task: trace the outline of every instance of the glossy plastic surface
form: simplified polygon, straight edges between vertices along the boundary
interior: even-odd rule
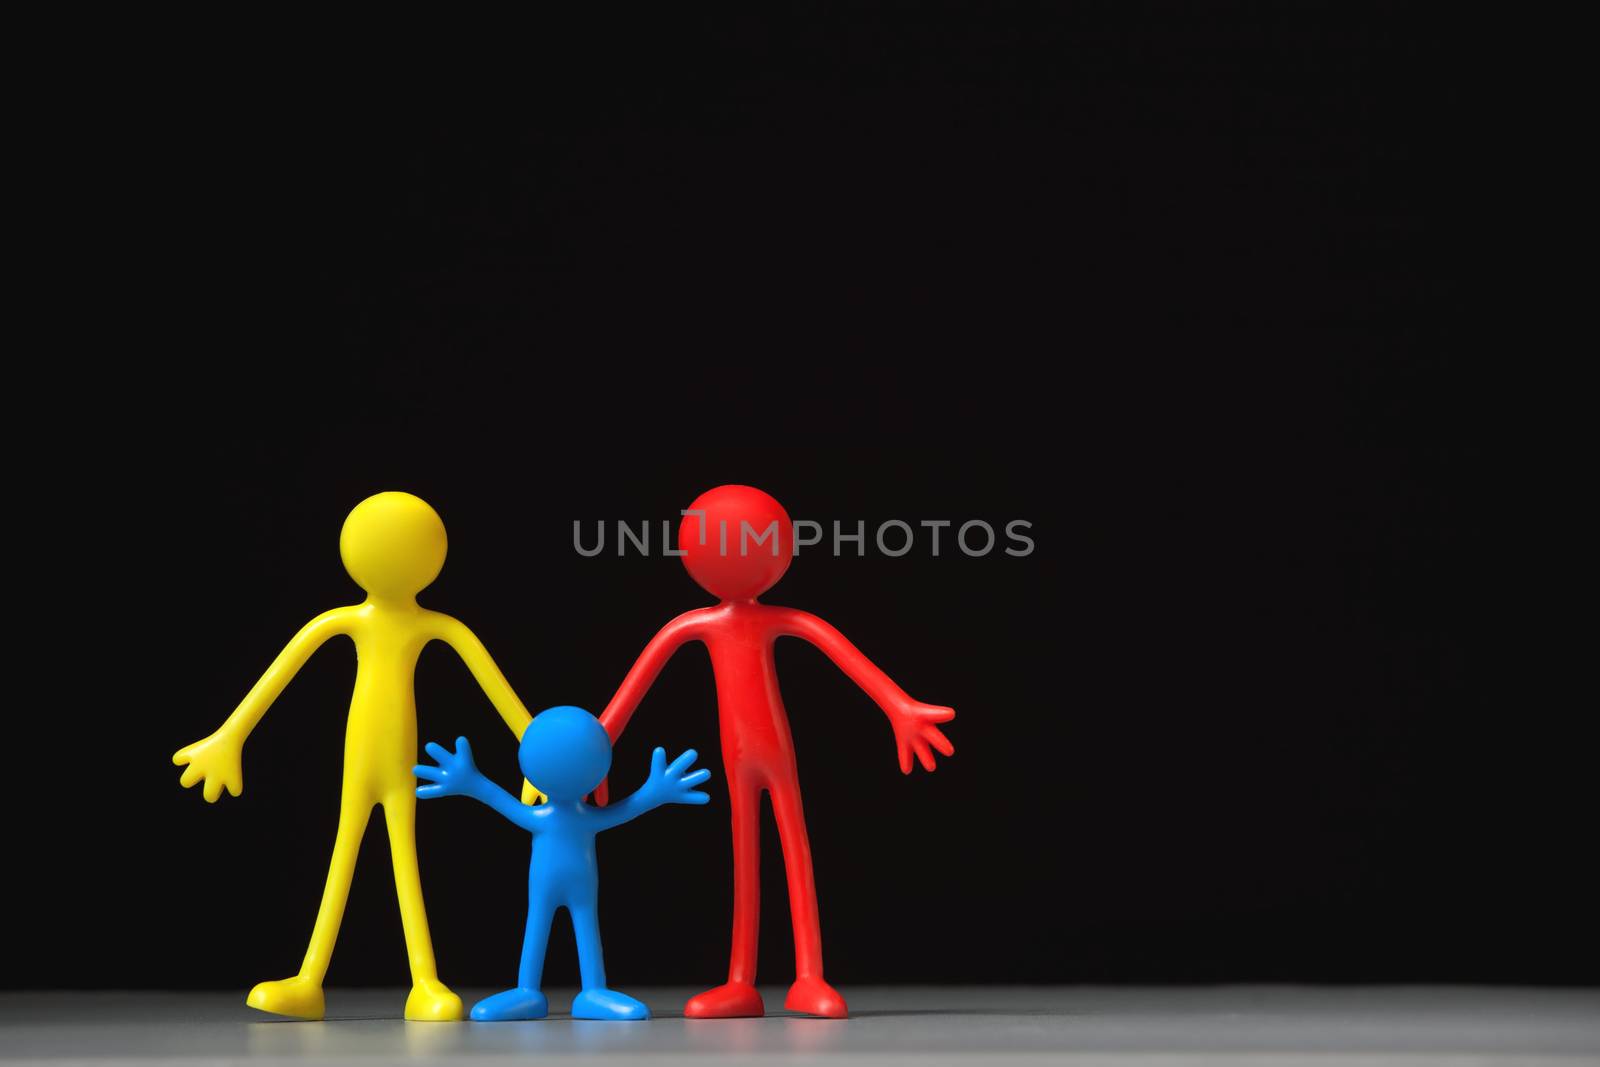
[[[799,637],[818,647],[883,709],[893,729],[901,772],[911,773],[913,759],[932,772],[935,751],[949,757],[955,750],[937,724],[954,718],[953,709],[914,701],[830,624],[806,612],[762,604],[757,599],[783,576],[794,554],[792,523],[782,506],[764,491],[730,484],[706,492],[688,508],[679,530],[679,545],[688,574],[720,603],[675,617],[649,642],[599,719],[614,741],[622,734],[638,704],[668,660],[685,643],[698,640],[707,646],[715,676],[723,754],[731,805],[734,869],[733,927],[728,982],[691,999],[684,1010],[688,1017],[714,1018],[761,1015],[765,1008],[755,986],[759,921],[760,797],[764,790],[770,796],[784,856],[796,959],[796,978],[785,1000],[788,1009],[829,1018],[847,1015],[845,1000],[824,980],[819,917],[808,837],[788,719],[779,692],[773,652],[777,637]],[[603,784],[595,800],[605,802]]]
[[[460,1020],[463,1004],[438,978],[422,894],[415,837],[415,782],[410,771],[417,757],[417,728],[413,686],[414,667],[424,646],[433,639],[445,642],[457,652],[512,732],[521,736],[531,717],[476,636],[457,619],[421,607],[414,597],[438,576],[447,552],[444,523],[427,503],[409,493],[385,492],[361,501],[345,519],[339,546],[346,570],[369,595],[363,603],[331,610],[311,620],[288,644],[221,727],[210,736],[176,752],[172,762],[185,768],[179,781],[185,788],[200,784],[206,801],[215,803],[224,789],[237,797],[243,790],[242,748],[252,729],[314,651],[333,636],[347,636],[353,641],[359,663],[348,719],[340,815],[328,877],[300,973],[285,980],[259,983],[246,1002],[263,1011],[303,1018],[322,1018],[324,1007],[322,986],[338,934],[362,838],[375,805],[383,806],[413,986],[404,1008],[407,1020]],[[538,796],[524,787],[527,800]]]
[[[528,780],[537,780],[550,797],[548,803],[528,807],[485,777],[475,766],[467,739],[458,737],[454,753],[434,742],[425,747],[437,765],[417,765],[412,772],[427,784],[416,787],[416,796],[426,799],[460,794],[478,800],[533,835],[529,875],[529,907],[516,986],[478,1002],[470,1012],[474,1021],[501,1021],[545,1018],[549,1004],[540,987],[549,935],[556,910],[566,908],[572,921],[579,958],[582,990],[571,1006],[574,1019],[633,1020],[649,1018],[649,1010],[641,1001],[607,988],[598,920],[598,876],[594,836],[665,804],[706,804],[710,797],[694,788],[711,778],[708,770],[691,770],[697,754],[691,748],[668,765],[664,749],[655,748],[649,778],[639,790],[611,807],[592,807],[583,801],[609,771],[612,749],[606,732],[587,710],[564,705],[541,712],[524,731],[519,747],[519,764]]]

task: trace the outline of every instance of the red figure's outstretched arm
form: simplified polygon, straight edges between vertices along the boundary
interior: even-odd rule
[[[934,750],[947,757],[954,755],[954,746],[936,724],[954,719],[955,711],[949,707],[924,704],[913,699],[835,628],[816,616],[794,609],[778,608],[781,634],[803,638],[821,650],[883,709],[893,726],[902,773],[911,773],[913,756],[930,772],[935,769]]]
[[[678,616],[663,627],[645,647],[599,718],[613,743],[617,741],[640,701],[666,664],[685,642],[698,638],[698,609]],[[597,804],[605,805],[608,798],[608,783],[603,782],[593,795]]]

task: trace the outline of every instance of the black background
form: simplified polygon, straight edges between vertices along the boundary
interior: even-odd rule
[[[760,19],[679,13],[400,45],[383,33],[334,43],[305,27],[252,27],[198,50],[156,50],[94,89],[82,145],[96,161],[69,190],[101,211],[94,298],[74,314],[110,366],[65,362],[34,400],[67,427],[28,452],[17,477],[52,520],[30,532],[43,631],[14,669],[54,684],[36,713],[55,758],[22,761],[13,931],[8,986],[247,986],[298,967],[332,842],[352,651],[334,642],[306,667],[245,746],[246,795],[211,806],[178,787],[171,751],[214,730],[301,622],[357,595],[336,555],[343,514],[369,492],[403,487],[433,502],[450,528],[451,559],[423,601],[473,626],[529,706],[604,704],[655,627],[706,599],[672,558],[576,554],[572,522],[667,520],[710,485],[747,481],[816,521],[1029,520],[1031,556],[909,556],[804,554],[768,598],[829,618],[917,698],[956,707],[954,760],[902,779],[882,715],[812,648],[779,645],[819,879],[829,976],[836,981],[1596,981],[1591,788],[1579,772],[1595,737],[1575,708],[1540,691],[1505,459],[1445,326],[1465,314],[1459,102],[1451,28],[1395,10],[917,7]],[[716,983],[725,969],[730,891],[726,798],[659,812],[602,841],[604,935],[615,983]],[[527,843],[484,809],[447,800],[420,809],[424,883],[443,976],[457,986],[506,984],[520,944]],[[643,776],[649,745],[698,746],[721,779],[710,668],[696,645],[668,666],[618,750],[614,783]],[[370,829],[329,982],[401,984],[405,961],[382,832]],[[423,736],[473,738],[485,770],[510,785],[514,751],[493,711],[449,650],[431,646],[417,670]],[[781,866],[767,825],[762,977],[791,974]],[[569,933],[557,932],[548,977],[576,977]]]

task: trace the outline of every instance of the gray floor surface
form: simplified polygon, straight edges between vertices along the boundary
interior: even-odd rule
[[[1600,1063],[1600,990],[1379,987],[1226,986],[1201,988],[987,987],[950,988],[872,987],[845,989],[854,1017],[843,1022],[794,1017],[777,1010],[762,1020],[691,1021],[680,1016],[687,990],[631,989],[654,1007],[658,1017],[647,1023],[575,1022],[565,1015],[571,993],[551,992],[552,1018],[539,1023],[431,1024],[402,1021],[403,990],[328,990],[328,1020],[312,1023],[266,1016],[244,1006],[242,994],[154,993],[0,993],[0,1060],[92,1064],[247,1061],[265,1063],[523,1063],[577,1056],[596,1066],[644,1060],[653,1065],[786,1059],[883,1064],[1029,1060],[1128,1067],[1224,1063],[1344,1065]],[[783,990],[766,989],[769,1010],[781,1005]]]

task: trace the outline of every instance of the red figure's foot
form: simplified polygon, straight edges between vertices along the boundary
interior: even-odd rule
[[[685,1017],[706,1019],[750,1017],[760,1017],[764,1015],[764,1005],[759,993],[753,985],[740,982],[730,982],[695,996],[688,1001],[684,1010]]]
[[[847,1018],[848,1011],[845,1001],[835,989],[821,978],[809,976],[797,979],[790,988],[784,1004],[787,1010],[827,1018]]]

